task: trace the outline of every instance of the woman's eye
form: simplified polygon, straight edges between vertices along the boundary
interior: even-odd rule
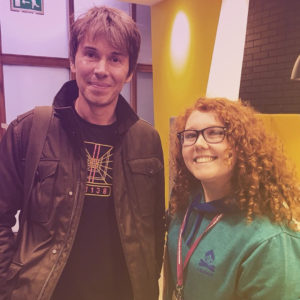
[[[223,133],[223,131],[222,130],[214,129],[209,131],[208,132],[207,134],[211,136],[216,136],[224,134]]]
[[[196,136],[196,134],[194,133],[186,133],[185,136],[186,139],[194,139]]]

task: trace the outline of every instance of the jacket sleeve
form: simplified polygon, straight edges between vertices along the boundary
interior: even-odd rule
[[[156,202],[155,215],[156,247],[156,260],[158,268],[158,278],[160,275],[162,265],[165,237],[166,226],[165,221],[165,190],[164,171],[163,167],[158,174],[157,183],[157,193]],[[163,158],[162,146],[161,145],[160,139],[158,136],[158,150],[159,158],[163,164],[164,163]]]
[[[15,216],[17,212],[21,207],[21,201],[23,194],[23,184],[22,177],[20,174],[21,166],[20,151],[19,143],[21,136],[16,133],[15,127],[12,123],[8,128],[0,143],[0,299],[3,294],[3,287],[5,287],[7,272],[13,256],[15,240],[11,227],[15,225],[16,221]]]
[[[170,259],[169,256],[167,242],[165,245],[164,252],[163,271],[163,282],[162,299],[165,300],[170,300],[172,299],[172,295],[175,288],[171,273]]]
[[[300,299],[300,233],[298,236],[286,233],[281,233],[265,241],[256,248],[252,252],[243,263],[241,267],[241,274],[239,278],[237,294],[242,299],[260,300],[261,299],[267,300],[278,299],[285,300]]]

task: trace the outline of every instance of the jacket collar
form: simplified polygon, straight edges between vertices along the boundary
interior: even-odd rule
[[[74,103],[78,96],[78,87],[76,81],[72,80],[65,83],[54,98],[53,106],[57,115],[62,117],[62,119],[67,121],[68,127],[74,122],[74,113],[72,107]],[[127,102],[121,94],[119,96],[116,108],[116,114],[118,126],[118,131],[120,135],[124,134],[139,118],[136,113],[135,113]]]

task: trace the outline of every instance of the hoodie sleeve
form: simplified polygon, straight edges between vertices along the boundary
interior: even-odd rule
[[[241,299],[258,300],[262,299],[267,300],[279,299],[284,300],[291,300],[300,299],[300,233],[282,232],[266,240],[256,247],[246,259],[241,266],[241,274],[237,286],[237,293]]]

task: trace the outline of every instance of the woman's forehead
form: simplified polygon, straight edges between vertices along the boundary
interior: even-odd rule
[[[222,126],[224,125],[221,121],[218,116],[215,112],[205,112],[197,110],[194,110],[190,115],[187,120],[186,123],[186,128],[189,127],[198,126],[202,127],[217,126]]]

